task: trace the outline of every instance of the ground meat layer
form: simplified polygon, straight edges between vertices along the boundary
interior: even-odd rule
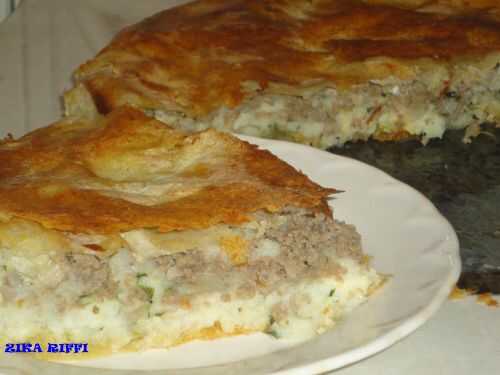
[[[257,225],[246,230],[248,247],[246,262],[234,265],[223,251],[210,251],[198,249],[142,259],[129,249],[123,248],[112,254],[70,252],[63,254],[52,254],[50,260],[54,272],[60,275],[47,282],[45,273],[31,273],[16,268],[14,262],[4,264],[0,279],[2,298],[5,302],[37,303],[44,295],[54,295],[60,307],[77,304],[83,304],[112,297],[120,300],[132,314],[144,313],[144,303],[159,315],[171,306],[187,305],[194,294],[220,292],[222,300],[228,301],[234,298],[251,298],[257,293],[270,293],[284,283],[301,279],[333,276],[341,280],[345,270],[338,262],[338,258],[349,258],[363,264],[360,237],[353,226],[342,223],[320,214],[311,213],[306,210],[289,208],[278,215],[259,213],[256,218]]]

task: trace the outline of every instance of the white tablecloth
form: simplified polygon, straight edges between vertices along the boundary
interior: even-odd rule
[[[178,1],[160,0],[116,0],[112,1],[92,0],[81,1],[57,0],[25,0],[19,9],[9,18],[0,25],[0,138],[9,132],[17,136],[58,119],[61,113],[60,95],[70,84],[71,71],[82,62],[91,57],[110,40],[114,33],[125,25],[135,22]],[[435,317],[409,337],[383,352],[370,358],[335,372],[340,375],[437,375],[500,374],[500,309],[486,307],[476,303],[474,297],[465,300],[447,302]]]

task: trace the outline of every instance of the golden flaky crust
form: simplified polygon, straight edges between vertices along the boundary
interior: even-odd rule
[[[137,110],[123,106],[103,118],[85,122],[67,119],[28,134],[18,140],[8,139],[0,144],[0,217],[19,217],[35,221],[46,227],[65,231],[96,233],[109,233],[140,228],[155,228],[163,232],[186,229],[204,228],[219,223],[238,224],[250,219],[250,214],[258,210],[278,211],[288,205],[311,208],[318,211],[329,212],[326,197],[336,190],[321,187],[270,153],[233,137],[213,130],[187,135],[149,118]]]
[[[99,112],[105,113],[125,102],[138,107],[178,111],[197,119],[221,107],[234,108],[245,99],[258,95],[263,91],[293,93],[312,85],[332,85],[340,89],[371,80],[392,76],[401,79],[411,79],[426,70],[432,71],[435,64],[445,65],[452,59],[473,59],[500,49],[500,3],[495,0],[466,1],[462,0],[368,0],[364,1],[346,0],[264,0],[260,1],[228,0],[202,0],[162,12],[122,31],[96,58],[81,66],[75,74],[76,81],[89,90]],[[72,105],[70,95],[65,99]]]

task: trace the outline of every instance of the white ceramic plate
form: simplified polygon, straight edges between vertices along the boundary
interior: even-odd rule
[[[446,299],[461,272],[457,237],[450,225],[427,199],[415,190],[380,171],[363,163],[297,144],[243,137],[248,140],[270,150],[308,175],[319,184],[346,191],[331,201],[336,218],[355,224],[362,236],[365,252],[374,257],[374,266],[380,272],[393,275],[390,281],[365,304],[356,310],[334,329],[308,342],[298,343],[276,340],[262,334],[235,337],[208,342],[195,342],[168,350],[158,350],[135,354],[122,354],[90,361],[78,362],[78,366],[91,366],[93,374],[136,374],[138,369],[149,370],[153,373],[163,373],[160,369],[176,369],[175,373],[187,375],[271,373],[304,374],[320,373],[353,363],[383,350],[409,334],[431,317]],[[67,364],[34,361],[21,354],[14,357],[0,357],[0,372],[11,373],[20,368],[26,373],[60,375],[67,374],[78,375],[88,373],[89,369]],[[117,371],[101,370],[97,368],[118,369]]]

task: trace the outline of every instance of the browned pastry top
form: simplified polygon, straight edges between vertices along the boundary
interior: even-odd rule
[[[196,118],[222,107],[233,108],[243,101],[263,91],[293,94],[313,85],[333,85],[340,88],[390,76],[409,80],[424,70],[456,60],[475,59],[500,48],[500,3],[495,0],[468,1],[464,0],[373,0],[369,1],[343,0],[199,0],[186,5],[166,10],[125,29],[94,59],[81,66],[75,74],[76,81],[85,84],[102,114],[125,103],[139,107],[179,111]]]
[[[149,118],[137,110],[124,106],[99,120],[82,122],[68,119],[28,134],[18,140],[8,139],[0,143],[0,222],[16,217],[35,221],[46,227],[66,231],[88,233],[110,233],[141,228],[150,228],[165,232],[176,230],[205,228],[219,223],[238,224],[251,219],[251,213],[259,210],[278,211],[287,206],[304,207],[330,214],[326,199],[335,190],[321,187],[293,168],[270,153],[230,135],[211,130],[188,135]]]

